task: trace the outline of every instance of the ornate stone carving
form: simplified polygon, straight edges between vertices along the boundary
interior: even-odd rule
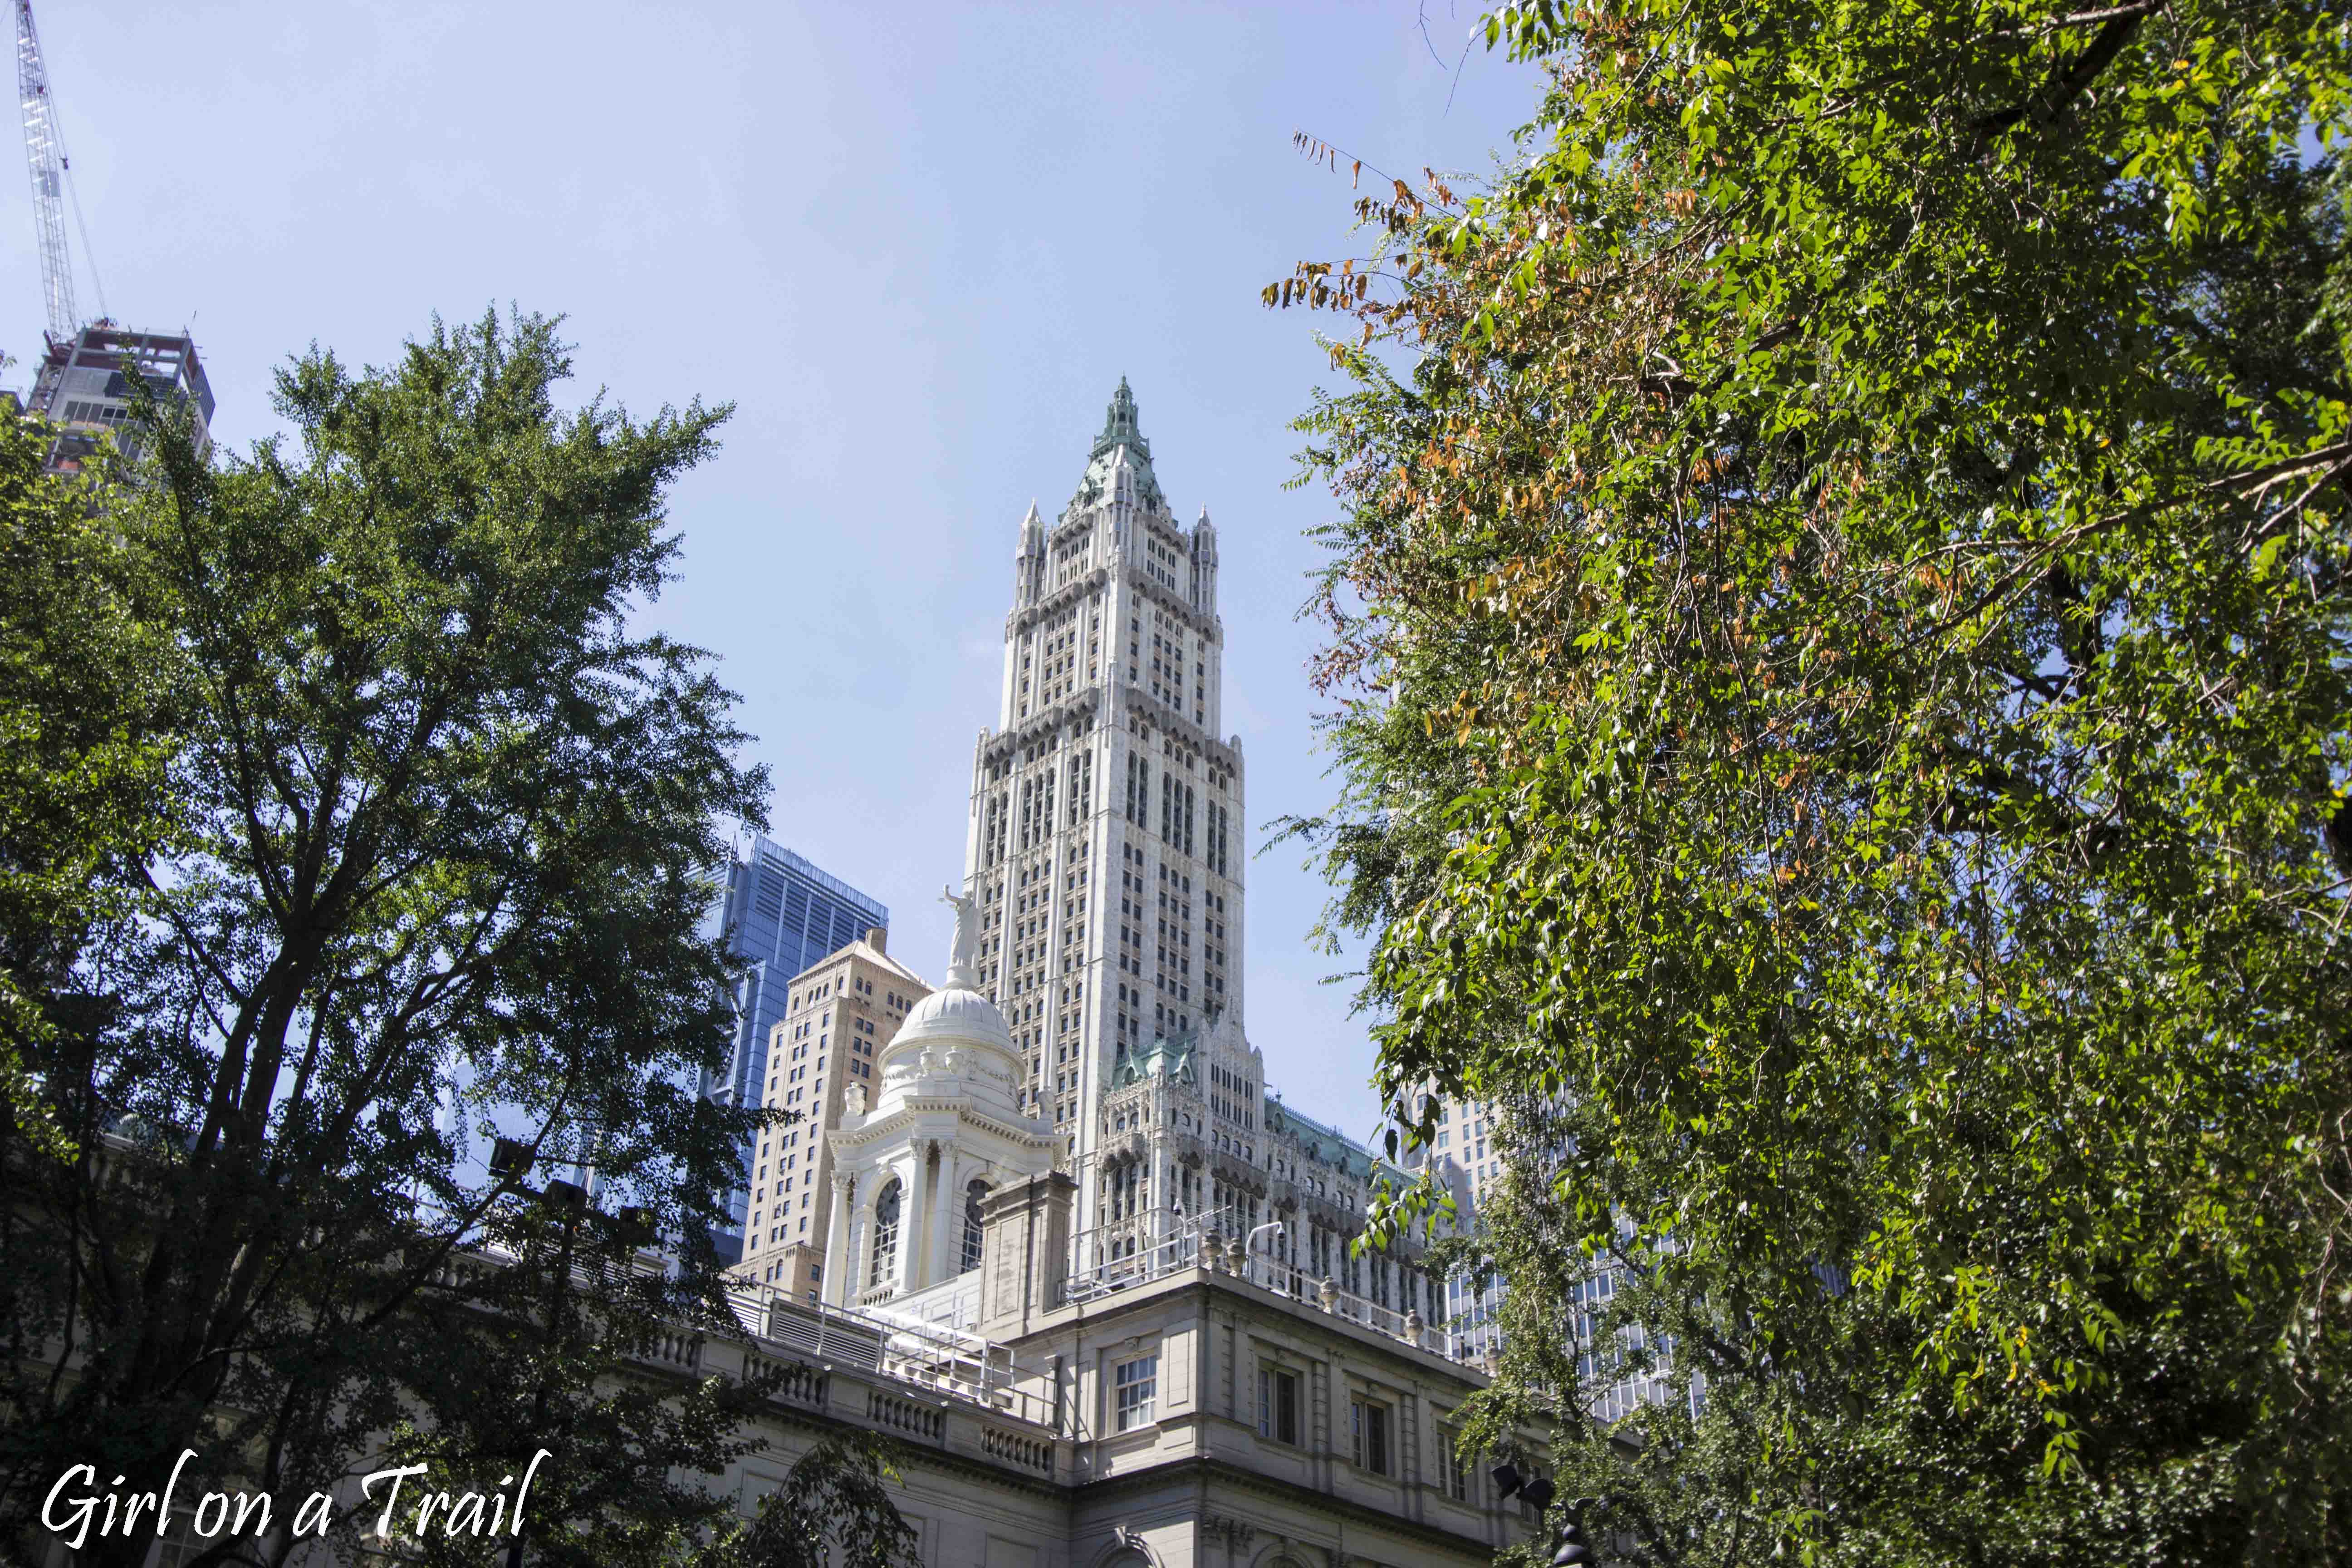
[[[1203,1536],[1220,1539],[1230,1552],[1237,1552],[1246,1549],[1256,1532],[1255,1525],[1235,1517],[1205,1513],[1201,1521]]]

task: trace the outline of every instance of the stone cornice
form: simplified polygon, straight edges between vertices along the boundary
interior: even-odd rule
[[[1176,731],[1181,739],[1200,749],[1208,757],[1240,775],[1244,770],[1240,752],[1175,709],[1151,695],[1146,687],[1130,685],[1126,688],[1131,700],[1153,724]]]
[[[1050,1149],[1058,1142],[1055,1134],[1029,1131],[973,1109],[968,1101],[960,1099],[923,1097],[906,1100],[886,1116],[868,1118],[855,1129],[836,1128],[830,1138],[835,1148],[865,1145],[898,1133],[924,1116],[946,1113],[1027,1148]]]
[[[1319,1332],[1360,1345],[1371,1353],[1407,1363],[1424,1377],[1460,1385],[1465,1394],[1487,1387],[1490,1380],[1482,1372],[1341,1316],[1238,1279],[1228,1274],[1192,1268],[1132,1286],[1105,1298],[1058,1307],[1039,1320],[1037,1326],[1018,1340],[1045,1339],[1087,1325],[1099,1331],[1103,1321],[1194,1290],[1211,1296],[1219,1291],[1242,1298],[1251,1309],[1300,1330]]]
[[[1008,635],[1024,631],[1070,603],[1083,598],[1108,584],[1111,573],[1108,565],[1099,565],[1062,584],[1029,605],[1017,607],[1008,616]]]
[[[1234,1485],[1241,1489],[1318,1512],[1339,1514],[1344,1522],[1371,1526],[1428,1544],[1488,1558],[1495,1548],[1489,1541],[1405,1517],[1339,1494],[1250,1469],[1211,1456],[1194,1455],[1077,1484],[1071,1489],[1077,1502],[1086,1503],[1162,1487],[1183,1477]],[[1334,1551],[1336,1544],[1313,1536],[1297,1535],[1286,1538]]]
[[[981,745],[981,761],[985,763],[1008,760],[1012,752],[1035,741],[1041,734],[1070,727],[1083,731],[1093,726],[1095,710],[1102,704],[1103,688],[1088,686],[1045,708],[1005,731],[986,736]]]

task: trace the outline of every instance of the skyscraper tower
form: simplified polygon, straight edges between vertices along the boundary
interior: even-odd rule
[[[981,733],[974,757],[965,879],[983,915],[981,979],[1006,1016],[1026,1065],[1028,1106],[1067,1140],[1087,1214],[1094,1210],[1099,1101],[1121,1066],[1163,1044],[1244,1085],[1263,1084],[1262,1068],[1242,1035],[1243,839],[1244,766],[1238,739],[1220,739],[1223,628],[1218,614],[1216,535],[1204,510],[1190,529],[1180,525],[1157,480],[1132,395],[1122,378],[1072,500],[1049,524],[1033,505],[1020,525],[998,725]],[[1256,1096],[1234,1093],[1236,1114],[1256,1123]]]

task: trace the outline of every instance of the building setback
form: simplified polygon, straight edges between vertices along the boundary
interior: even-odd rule
[[[1179,524],[1158,482],[1130,389],[1120,381],[1072,499],[1049,527],[1033,504],[1019,528],[997,723],[975,745],[965,884],[982,911],[982,989],[1004,1009],[1025,1063],[1026,1099],[1069,1140],[1089,1194],[1098,1103],[1121,1059],[1144,1052],[1159,1037],[1209,1038],[1224,1068],[1257,1078],[1242,1030],[1242,838],[1244,770],[1237,739],[1220,739],[1223,631],[1217,612],[1217,537],[1204,510],[1189,530]]]

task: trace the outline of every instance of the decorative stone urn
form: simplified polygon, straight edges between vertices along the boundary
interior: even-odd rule
[[[1333,1279],[1328,1276],[1321,1281],[1318,1292],[1319,1302],[1322,1310],[1328,1313],[1334,1311],[1339,1292]]]

